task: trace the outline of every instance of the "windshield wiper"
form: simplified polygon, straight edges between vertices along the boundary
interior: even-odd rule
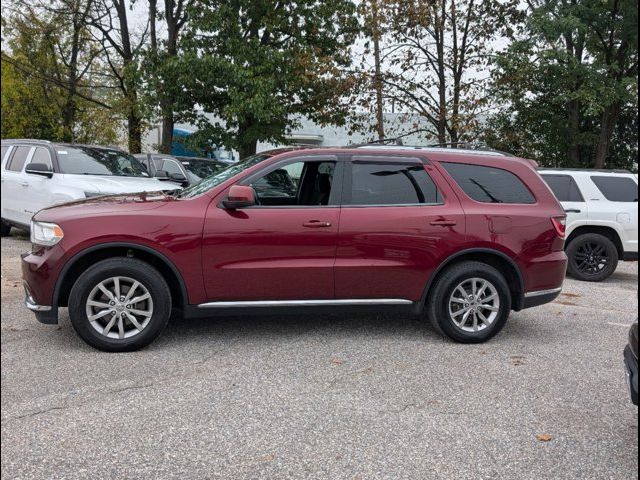
[[[503,201],[499,199],[498,199],[493,195],[492,195],[488,189],[475,180],[473,179],[469,179],[470,181],[476,185],[491,199],[493,203],[503,203]]]

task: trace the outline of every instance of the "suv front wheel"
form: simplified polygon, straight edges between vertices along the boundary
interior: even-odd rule
[[[507,284],[502,274],[492,266],[479,262],[465,262],[453,266],[444,271],[437,279],[427,302],[427,315],[436,330],[454,340],[463,343],[481,343],[493,337],[504,327],[511,309],[511,295]]]
[[[137,350],[147,345],[160,335],[167,323],[171,313],[171,297],[169,287],[160,273],[148,264],[136,259],[119,257],[100,261],[92,266],[79,276],[70,293],[69,302],[69,314],[72,325],[81,338],[97,349],[114,352]]]

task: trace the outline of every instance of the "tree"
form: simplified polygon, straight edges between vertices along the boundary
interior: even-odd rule
[[[130,153],[141,153],[143,114],[139,99],[140,79],[140,61],[141,53],[147,39],[146,30],[136,39],[130,27],[128,17],[128,8],[125,0],[94,0],[95,4],[88,19],[90,26],[96,29],[99,34],[99,40],[103,50],[104,58],[113,77],[114,84],[121,94],[121,107],[127,120],[128,148]]]
[[[181,83],[181,76],[189,73],[179,70],[185,65],[179,58],[181,38],[188,19],[187,14],[187,2],[183,0],[164,0],[164,10],[161,16],[166,25],[166,39],[159,41],[157,36],[158,6],[156,0],[149,0],[149,14],[150,42],[144,69],[144,74],[146,78],[146,94],[148,103],[155,105],[161,120],[161,137],[160,152],[170,153],[173,140],[173,133],[177,112],[185,110],[190,107],[183,102],[186,98]]]
[[[351,86],[346,68],[350,63],[349,48],[355,36],[356,25],[353,2],[346,0],[330,0],[323,2],[308,0],[294,2],[263,0],[237,0],[233,1],[194,1],[188,13],[190,20],[183,53],[179,60],[181,79],[189,100],[185,105],[197,105],[206,112],[218,117],[219,121],[213,123],[206,117],[192,110],[184,112],[197,120],[202,129],[225,146],[238,149],[241,157],[255,153],[258,141],[286,142],[285,134],[294,127],[300,115],[305,115],[320,123],[344,123],[349,105],[342,103],[343,95]]]
[[[87,5],[79,2],[64,1],[38,5],[20,2],[10,9],[9,20],[3,23],[2,80],[2,137],[31,137],[62,141],[90,141],[103,140],[110,143],[115,139],[115,122],[103,113],[110,109],[102,86],[91,83],[92,68],[96,57],[96,51],[86,31],[81,26],[77,16],[83,17]],[[70,29],[61,28],[66,24]]]
[[[514,34],[512,26],[520,16],[517,0],[440,0],[428,2],[421,0],[385,0],[382,6],[387,22],[388,41],[383,49],[383,61],[387,66],[383,81],[385,85],[385,97],[401,107],[405,111],[415,114],[427,120],[429,127],[427,132],[441,143],[471,140],[473,130],[488,101],[486,70],[491,63],[494,51],[494,43],[499,38],[509,38]]]
[[[630,129],[619,123],[626,122],[637,124],[637,3],[629,0],[567,0],[539,1],[531,2],[521,38],[499,56],[493,82],[497,102],[507,106],[491,120],[489,135],[501,149],[506,145],[518,153],[538,159],[543,164],[577,167],[595,167],[629,165],[629,158],[610,158],[611,141],[615,134],[618,142],[629,142],[637,160],[637,135],[635,143]],[[613,150],[618,154],[629,153],[629,148],[618,146]]]

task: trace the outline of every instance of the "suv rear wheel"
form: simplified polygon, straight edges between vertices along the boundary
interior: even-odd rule
[[[617,248],[611,240],[605,236],[593,233],[588,233],[579,236],[570,242],[566,250],[569,261],[568,266],[568,271],[570,275],[579,280],[596,282],[603,281],[615,272],[619,259]]]
[[[427,302],[427,315],[436,330],[454,340],[463,343],[478,343],[486,341],[498,333],[504,326],[511,310],[511,295],[507,284],[502,274],[492,266],[479,262],[466,262],[450,267],[438,277]]]
[[[69,299],[69,313],[72,325],[80,337],[95,348],[106,351],[131,351],[139,349],[147,345],[160,335],[167,323],[171,312],[171,297],[168,285],[159,272],[146,263],[136,259],[126,258],[114,258],[98,262],[79,276],[71,291]]]
[[[0,236],[4,237],[9,235],[11,230],[11,226],[2,220],[0,224]]]

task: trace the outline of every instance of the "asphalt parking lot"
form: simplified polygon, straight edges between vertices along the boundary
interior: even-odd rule
[[[85,345],[73,332],[64,310],[60,326],[43,326],[23,307],[18,254],[30,247],[25,237],[2,238],[1,343],[2,375],[1,406],[2,478],[38,478],[325,479],[638,478],[638,409],[630,404],[624,380],[622,356],[629,325],[637,318],[638,263],[623,263],[611,279],[598,285],[567,280],[563,295],[553,304],[513,314],[504,332],[485,345],[458,345],[445,340],[418,318],[383,316],[309,316],[230,318],[192,321],[172,320],[163,336],[144,351],[125,354],[104,354]]]

